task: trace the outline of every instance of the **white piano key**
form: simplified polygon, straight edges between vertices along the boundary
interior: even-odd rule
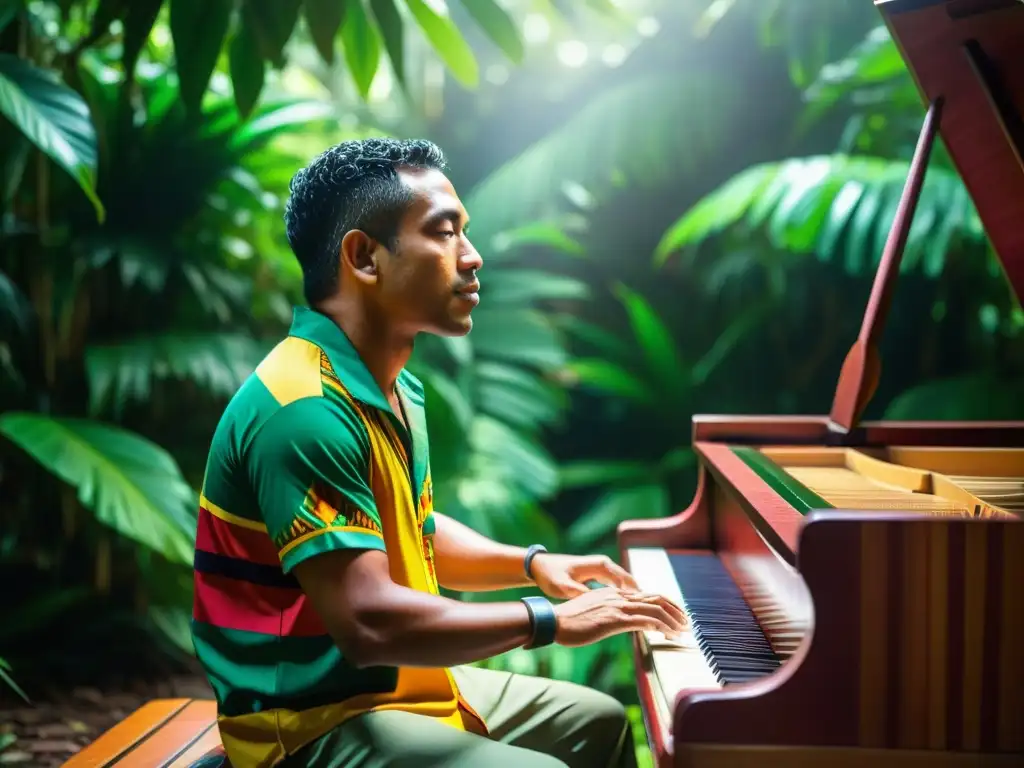
[[[666,551],[659,548],[633,548],[628,550],[629,569],[641,591],[664,595],[685,610],[685,603]],[[660,632],[644,631],[644,638],[650,647],[675,646],[694,647],[692,635],[675,640],[667,637]]]
[[[665,704],[671,707],[679,690],[691,688],[722,688],[716,676],[698,647],[691,629],[687,628],[677,639],[666,638],[662,633],[647,631],[643,633],[655,677]],[[642,591],[661,594],[678,604],[689,617],[684,596],[681,592],[666,551],[659,548],[633,548],[628,550],[629,569]]]

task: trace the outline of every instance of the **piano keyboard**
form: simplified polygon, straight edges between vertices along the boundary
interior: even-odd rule
[[[670,710],[679,691],[686,689],[715,689],[764,677],[777,669],[780,662],[739,588],[721,562],[713,553],[671,554],[660,548],[631,548],[628,552],[630,570],[642,591],[659,593],[676,602],[686,614],[689,624],[679,639],[672,640],[657,632],[643,632],[650,668],[662,697],[661,704]]]

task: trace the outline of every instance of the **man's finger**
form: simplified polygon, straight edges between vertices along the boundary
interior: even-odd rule
[[[604,583],[610,583],[614,586],[624,589],[638,590],[639,587],[632,575],[626,570],[609,559],[599,558],[585,564],[582,569],[584,578],[591,578]]]
[[[574,597],[592,591],[586,586],[576,581],[570,580],[558,584],[558,589],[568,598]]]
[[[644,593],[640,592],[632,593],[626,592],[625,597],[630,600],[643,603],[659,605],[684,626],[689,623],[688,617],[682,608],[666,596],[658,593]]]
[[[630,613],[645,615],[656,619],[664,625],[669,633],[676,634],[682,631],[685,627],[682,621],[668,610],[663,605],[656,601],[638,600],[627,606],[625,610]]]

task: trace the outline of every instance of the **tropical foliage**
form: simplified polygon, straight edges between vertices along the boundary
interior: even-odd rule
[[[694,412],[821,412],[827,409],[844,352],[854,337],[924,111],[913,83],[871,4],[732,0],[633,3],[505,0],[168,0],[0,0],[0,562],[0,570],[29,588],[3,609],[0,681],[40,660],[39,629],[68,621],[78,638],[107,638],[127,623],[141,626],[169,650],[187,653],[195,506],[210,434],[224,403],[286,327],[300,280],[280,230],[281,207],[292,171],[323,146],[348,136],[385,133],[431,135],[447,150],[487,266],[474,332],[465,339],[423,338],[410,365],[426,384],[436,506],[484,533],[508,542],[615,554],[615,527],[626,518],[663,516],[689,503],[696,471],[688,434]],[[882,385],[873,408],[894,418],[1021,418],[1024,314],[997,267],[972,202],[942,148],[933,158],[903,264]],[[515,651],[484,663],[596,685],[629,701],[635,695],[629,642],[621,636],[587,649]],[[608,63],[552,73],[556,44],[593,38],[608,44]],[[82,656],[56,652],[41,664],[82,665]],[[529,41],[525,29],[550,29],[547,45]],[[506,592],[464,597],[507,600]]]
[[[216,24],[195,24],[196,4],[171,2],[168,15],[159,3],[5,4],[2,43],[13,51],[0,54],[0,111],[4,116],[5,213],[0,255],[3,314],[0,434],[6,439],[4,463],[19,473],[5,478],[3,567],[31,567],[49,575],[35,583],[23,610],[4,621],[4,641],[23,639],[93,591],[67,588],[84,575],[101,594],[116,594],[130,584],[146,624],[184,651],[190,648],[187,626],[196,502],[209,436],[218,410],[286,326],[299,289],[297,268],[287,256],[277,222],[290,174],[304,158],[294,147],[298,129],[337,141],[335,105],[272,91],[257,105],[254,74],[239,67],[276,64],[292,29],[283,17],[302,4],[242,3],[238,13],[218,15],[232,3],[210,8]],[[516,247],[565,248],[560,230],[543,224],[509,235],[503,290],[481,314],[475,341],[424,349],[418,362],[436,405],[431,411],[431,430],[451,443],[435,470],[438,492],[454,512],[473,510],[477,525],[552,494],[558,476],[536,433],[559,412],[558,394],[542,373],[565,362],[565,350],[550,324],[533,306],[538,300],[582,298],[586,287],[567,277],[540,294],[528,288],[538,273],[514,269]],[[474,59],[453,26],[427,4],[408,2],[409,12],[465,79]],[[515,55],[516,30],[496,5],[474,4],[475,18]],[[365,36],[342,26],[354,79],[373,76],[383,52],[360,51]],[[372,24],[350,2],[338,24]],[[304,11],[315,20],[343,4],[309,2]],[[226,62],[218,54],[229,15],[232,34]],[[326,56],[332,43],[318,26],[314,41]],[[499,333],[506,322],[521,330],[518,342]],[[174,62],[182,50],[190,51],[188,72]],[[174,51],[159,43],[168,23]],[[221,87],[225,73],[234,79],[234,89]],[[371,3],[379,14],[393,4]],[[396,16],[387,30],[401,32]],[[46,471],[63,482],[47,483]]]
[[[655,250],[655,264],[664,264],[674,255],[684,253],[689,268],[721,273],[721,260],[711,264],[703,258],[701,245],[720,239],[758,245],[740,250],[738,260],[727,267],[732,275],[768,274],[766,280],[779,287],[787,285],[783,277],[812,256],[853,278],[872,276],[881,256],[909,170],[909,160],[923,116],[922,100],[884,24],[874,27],[844,58],[824,66],[804,92],[807,105],[797,125],[803,131],[833,112],[847,113],[837,153],[762,162],[740,172],[700,199],[666,230]],[[920,275],[937,287],[929,313],[936,323],[933,329],[945,334],[951,281],[959,281],[968,290],[952,323],[959,326],[965,314],[972,328],[970,348],[984,363],[998,366],[998,374],[981,377],[990,394],[982,398],[978,377],[971,373],[900,395],[887,413],[893,418],[923,418],[941,412],[948,418],[1009,418],[1020,412],[1021,376],[1019,366],[1019,351],[1024,320],[1019,303],[1009,291],[969,194],[941,143],[933,153],[901,264],[901,275]],[[939,393],[979,394],[956,398],[943,407]]]

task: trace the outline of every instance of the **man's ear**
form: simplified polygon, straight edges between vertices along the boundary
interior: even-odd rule
[[[378,255],[379,243],[364,232],[355,229],[347,232],[342,240],[339,254],[344,267],[348,268],[359,281],[366,283],[376,282],[378,275]]]

